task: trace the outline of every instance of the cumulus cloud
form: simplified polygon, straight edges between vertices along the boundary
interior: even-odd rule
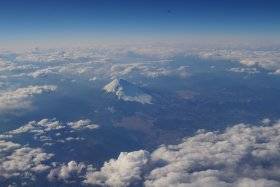
[[[24,125],[16,129],[0,134],[0,139],[11,139],[17,137],[21,137],[27,135],[32,138],[37,143],[41,142],[45,146],[51,146],[57,143],[65,143],[68,141],[82,141],[86,138],[81,137],[78,131],[85,129],[90,129],[92,130],[100,127],[96,124],[92,123],[91,120],[87,119],[67,123],[63,123],[55,119],[43,119],[39,121],[31,121]]]
[[[90,121],[92,120],[87,119],[85,120],[81,120],[74,122],[72,122],[68,123],[69,126],[74,129],[95,129],[99,127],[97,124],[94,124]]]
[[[152,160],[166,162],[164,166],[152,169],[144,183],[148,186],[190,185],[199,186],[198,184],[202,184],[206,185],[208,180],[212,181],[213,186],[237,186],[245,181],[261,180],[266,183],[279,184],[280,174],[278,171],[280,166],[280,159],[276,159],[280,156],[280,149],[279,145],[280,135],[280,122],[272,126],[256,127],[251,127],[241,124],[228,129],[223,133],[211,132],[201,133],[195,136],[185,139],[180,145],[163,146],[156,150],[152,154]]]
[[[141,150],[137,151],[128,153],[122,152],[117,159],[112,159],[104,164],[104,166],[98,171],[88,172],[86,176],[86,181],[85,179],[84,183],[89,184],[107,186],[128,186],[133,183],[135,183],[141,181],[142,174],[150,159],[150,155],[147,151]]]
[[[256,69],[258,68],[230,68],[229,71],[237,73],[244,73],[255,74],[261,72]]]
[[[188,186],[192,187],[197,186],[215,186],[229,187],[258,186],[262,187],[271,186],[275,187],[280,185],[280,124],[279,122],[271,125],[267,124],[264,126],[252,126],[243,124],[239,124],[227,129],[223,132],[211,132],[199,131],[196,135],[184,139],[183,142],[177,145],[164,145],[150,153],[142,150],[128,153],[121,153],[117,159],[112,159],[104,164],[100,171],[87,172],[85,183],[109,186],[128,186],[140,181],[146,186]]]
[[[70,122],[66,125],[55,119],[43,119],[39,121],[31,121],[24,125],[16,129],[9,131],[4,134],[1,134],[4,136],[21,134],[26,133],[32,133],[36,135],[37,136],[41,136],[46,135],[51,131],[53,132],[55,136],[60,136],[62,132],[56,132],[61,129],[66,129],[63,131],[67,131],[86,129],[95,129],[99,127],[97,124],[92,123],[90,119],[79,120],[74,122]]]
[[[22,109],[28,109],[32,106],[32,102],[31,98],[35,95],[37,95],[48,92],[52,92],[56,90],[57,87],[53,85],[45,85],[41,86],[30,86],[22,88],[18,88],[18,89],[12,91],[8,91],[0,93],[0,113],[3,112],[8,112],[17,110]]]
[[[280,71],[280,63],[279,59],[280,55],[280,51],[276,49],[277,50],[260,50],[248,49],[244,49],[240,48],[242,49],[229,49],[231,50],[223,49],[224,50],[216,49],[200,50],[198,53],[196,50],[195,54],[196,52],[200,57],[205,58],[224,59],[228,59],[233,61],[237,61],[243,65],[251,67],[253,66],[257,66],[265,69],[270,71],[275,74]]]
[[[35,121],[32,121],[14,130],[8,132],[8,134],[14,135],[15,134],[29,133],[33,133],[37,135],[42,135],[47,132],[49,131],[63,129],[61,128],[66,128],[60,122],[55,120],[56,119],[43,119],[37,122]]]
[[[14,58],[10,59],[9,63],[3,61],[0,64],[0,71],[6,72],[11,71],[8,77],[25,77],[42,78],[46,76],[56,75],[59,76],[84,76],[88,78],[97,77],[98,79],[107,78],[126,78],[132,76],[142,76],[152,78],[167,76],[186,76],[177,65],[171,65],[173,60],[171,59],[178,53],[183,51],[183,49],[173,46],[160,46],[162,45],[152,46],[140,45],[136,47],[128,46],[123,46],[113,47],[115,46],[99,47],[93,46],[89,48],[57,49],[41,50],[37,49],[20,53],[13,53]],[[129,58],[131,55],[135,57],[135,62],[131,62]]]
[[[81,176],[82,172],[84,172],[86,168],[85,164],[81,163],[78,163],[74,161],[71,161],[66,164],[62,164],[62,165],[53,169],[49,172],[48,177],[47,175],[48,180],[53,181],[57,181],[62,180],[66,182],[68,182],[71,180],[76,180]]]
[[[55,73],[54,69],[56,68],[49,68],[51,67],[47,68],[41,69],[35,71],[31,73],[29,73],[30,76],[34,78],[43,77],[44,77],[50,74],[55,74]]]
[[[150,61],[138,63],[130,63],[120,64],[122,63],[112,64],[112,65],[110,69],[110,77],[112,78],[136,76],[138,75],[145,77],[151,78],[155,78],[169,76],[178,76],[184,78],[188,76],[190,74],[188,70],[187,66],[171,66],[171,64],[172,60],[160,60],[156,61]]]
[[[111,69],[111,78],[123,77],[127,76],[140,75],[147,77],[154,78],[164,76],[168,76],[172,74],[173,73],[172,68],[164,67],[163,64],[151,63],[131,63],[127,64],[116,64],[112,65]]]
[[[2,68],[6,68],[8,66],[7,62],[0,58],[0,70],[2,70]]]
[[[271,74],[280,75],[280,68],[276,70],[274,70],[276,71]]]
[[[21,63],[21,64],[14,63],[13,61],[1,60],[0,58],[0,72],[4,72],[19,71],[28,70],[32,70],[36,67],[34,65],[30,64]]]
[[[49,63],[58,61],[62,61],[67,60],[67,58],[70,54],[69,55],[65,53],[62,51],[54,49],[50,50],[40,50],[36,49],[34,50],[26,51],[21,53],[17,53],[17,55],[15,59],[16,62],[29,62],[27,63],[33,62],[42,63],[47,62]]]
[[[20,180],[23,179],[31,180],[32,177],[35,180],[37,174],[44,172],[49,171],[48,179],[51,181],[60,181],[69,182],[73,181],[78,182],[82,180],[81,178],[92,165],[85,166],[85,164],[72,161],[66,164],[54,165],[50,165],[47,161],[54,157],[54,154],[46,153],[42,148],[33,148],[32,145],[51,146],[58,143],[64,143],[68,141],[77,141],[86,140],[82,137],[77,137],[78,130],[85,129],[96,129],[98,126],[87,119],[68,123],[62,123],[54,119],[43,119],[39,121],[32,121],[16,129],[0,134],[0,181],[15,177]],[[12,142],[21,140],[21,144]],[[34,139],[30,142],[30,137]],[[28,143],[28,146],[23,144]],[[74,137],[69,137],[70,135]]]
[[[228,59],[235,62],[237,61],[243,65],[251,67],[257,66],[268,70],[275,74],[279,74],[280,67],[280,63],[279,59],[280,55],[279,49],[267,49],[263,50],[240,47],[232,49],[232,48],[219,49],[219,46],[209,48],[205,47],[191,48],[187,46],[175,44],[159,44],[143,45],[139,44],[131,46],[130,45],[108,46],[91,46],[87,48],[72,48],[41,50],[37,49],[21,53],[14,53],[15,58],[7,62],[0,59],[0,71],[4,71],[23,70],[22,74],[15,73],[14,76],[21,76],[26,75],[36,78],[54,74],[59,75],[66,75],[85,76],[89,79],[96,76],[98,79],[107,78],[126,78],[136,76],[142,76],[151,78],[155,78],[165,76],[175,76],[186,77],[190,73],[173,62],[175,56],[197,56],[208,59]],[[130,61],[133,56],[133,62]]]
[[[1,154],[0,161],[0,183],[1,181],[1,177],[5,178],[9,178],[13,177],[22,176],[28,173],[30,174],[34,174],[42,172],[47,170],[51,167],[43,163],[45,162],[45,161],[50,159],[53,155],[53,154],[46,153],[40,148],[32,148],[27,146],[23,146],[19,144],[8,141],[6,141],[0,140],[0,156]]]

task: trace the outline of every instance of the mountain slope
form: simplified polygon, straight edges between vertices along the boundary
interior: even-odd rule
[[[113,81],[108,84],[104,86],[103,91],[104,89],[107,93],[111,93],[115,94],[118,98],[119,99],[121,99],[125,101],[138,102],[144,104],[152,104],[152,97],[140,88],[137,86],[125,80],[121,79],[114,79]]]

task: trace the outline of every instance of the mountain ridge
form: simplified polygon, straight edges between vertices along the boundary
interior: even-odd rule
[[[126,101],[135,102],[137,102],[143,104],[152,104],[152,96],[148,94],[142,89],[136,85],[129,82],[123,79],[115,79],[103,87],[103,90],[107,92],[108,93],[112,93],[118,97],[118,99]]]

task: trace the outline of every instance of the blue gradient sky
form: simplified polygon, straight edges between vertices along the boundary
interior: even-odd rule
[[[155,39],[181,39],[189,37],[206,38],[220,37],[265,38],[279,39],[280,27],[280,1],[258,0],[210,0],[206,1],[192,0],[172,0],[168,1],[160,0],[141,0],[137,1],[131,0],[43,0],[4,0],[0,2],[0,43],[27,41],[65,41],[69,40],[78,41],[89,40],[96,41],[108,40]]]

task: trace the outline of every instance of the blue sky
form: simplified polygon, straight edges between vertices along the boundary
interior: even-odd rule
[[[97,40],[101,41],[118,39],[122,40],[141,39],[180,39],[189,37],[206,38],[220,37],[263,38],[279,38],[280,28],[280,1],[258,0],[206,0],[202,1],[196,0],[172,0],[168,1],[160,0],[143,0],[139,1],[129,0],[52,0],[45,1],[41,0],[7,0],[5,1],[0,1],[0,42],[39,41],[65,41],[70,40],[77,41],[90,40],[94,41]]]

